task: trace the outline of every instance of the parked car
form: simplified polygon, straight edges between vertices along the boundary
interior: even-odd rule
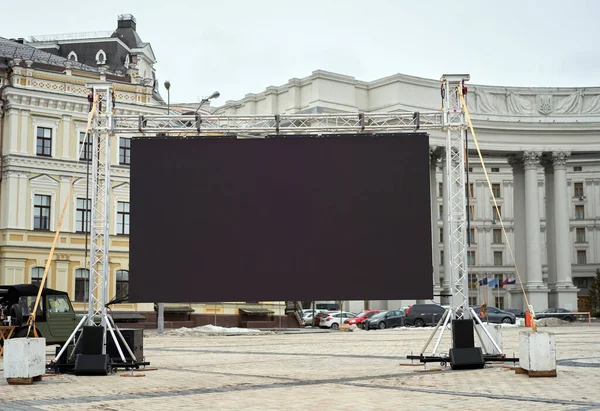
[[[320,311],[320,312],[316,314],[314,319],[313,322],[314,323],[313,326],[318,327],[320,326],[320,323],[322,319],[326,317],[331,313],[334,313],[330,311]],[[338,311],[337,311],[338,313],[340,312]]]
[[[445,308],[437,304],[414,304],[405,311],[405,325],[413,325],[419,327],[427,325],[436,325],[445,312]]]
[[[357,316],[346,321],[349,325],[355,325],[360,328],[364,328],[364,322],[368,319],[372,317],[374,315],[381,312],[381,310],[367,310],[358,314]]]
[[[487,307],[487,315],[483,318],[479,318],[484,322],[495,323],[516,324],[516,317],[513,313],[493,307]],[[480,306],[472,307],[476,314],[480,317]]]
[[[572,311],[562,308],[548,308],[548,309],[535,313],[535,319],[538,320],[544,318],[558,318],[558,319],[570,322],[576,321],[577,319],[576,315],[572,314],[568,314]]]
[[[516,308],[509,308],[505,310],[505,311],[513,313],[517,318],[525,318],[525,313],[523,310]]]
[[[326,317],[322,317],[318,327],[324,328],[339,329],[339,325],[344,323],[346,319],[354,318],[357,314],[350,312],[341,312],[335,312],[329,313]]]
[[[391,328],[400,326],[404,326],[404,320],[405,316],[403,310],[392,310],[388,311],[385,311],[375,314],[370,318],[364,322],[364,330],[375,329],[380,329]]]

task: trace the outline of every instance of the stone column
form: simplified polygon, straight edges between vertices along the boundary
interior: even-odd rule
[[[53,219],[55,222],[53,226],[55,230],[58,226],[58,222],[63,209],[64,203],[67,198],[69,190],[69,186],[71,181],[71,177],[67,176],[60,176],[60,186],[58,192],[58,198],[54,206],[54,210],[50,210],[53,214]],[[72,232],[74,228],[73,225],[74,216],[73,200],[69,202],[67,208],[67,212],[65,213],[65,217],[62,223],[61,231],[68,232]]]
[[[442,294],[449,295],[451,286],[450,254],[450,233],[448,216],[450,211],[449,206],[448,187],[449,183],[447,174],[448,170],[448,166],[446,161],[445,150],[441,157],[443,178],[442,177],[443,185],[443,243],[444,257],[443,261],[444,269],[444,278],[441,285],[442,289]],[[441,297],[441,304],[450,304],[450,297]],[[439,261],[439,255],[437,257]]]
[[[12,108],[7,111],[7,127],[4,131],[4,141],[3,154],[18,154],[19,128],[19,111],[13,108]]]
[[[57,134],[56,142],[57,146],[57,157],[59,147],[63,150],[60,156],[62,159],[69,160],[70,149],[72,145],[72,141],[70,141],[71,121],[71,116],[65,115],[62,118],[62,135],[60,141]],[[75,145],[76,149],[75,151],[77,154],[75,159],[79,159],[79,134],[77,133],[75,137],[76,144]]]
[[[513,172],[513,215],[514,217],[513,250],[515,254],[515,264],[524,285],[527,279],[527,269],[526,265],[527,257],[527,252],[525,234],[525,177],[522,158],[518,155],[514,155],[509,157],[508,161],[512,168]],[[511,295],[511,304],[513,308],[525,309],[525,302],[519,281],[519,277],[515,274],[516,280],[516,285],[511,287],[509,291]]]
[[[17,213],[19,209],[18,198],[19,175],[15,172],[4,172],[2,180],[2,191],[4,197],[0,198],[2,211],[0,228],[17,228]],[[25,205],[20,206],[25,208]]]
[[[547,268],[548,274],[547,283],[550,289],[555,285],[557,280],[556,273],[556,241],[555,228],[554,189],[554,169],[551,157],[550,159],[546,158],[544,162],[545,180],[545,216],[546,228],[545,235],[546,239],[547,261]],[[552,300],[552,295],[549,295],[549,306],[554,307],[554,302]]]
[[[539,206],[538,169],[540,165],[541,152],[523,152],[523,158],[525,173],[525,226],[526,230],[525,234],[527,253],[526,263],[527,271],[527,281],[525,285],[525,290],[528,296],[529,304],[533,305],[535,312],[548,308],[548,290],[543,281],[542,275],[540,219]]]
[[[551,293],[549,297],[552,307],[558,307],[565,308],[569,310],[577,310],[577,294],[578,290],[574,285],[572,280],[571,259],[571,251],[572,247],[570,239],[569,198],[567,187],[567,178],[566,163],[570,153],[566,152],[552,152],[552,161],[554,169],[554,228],[556,252],[556,281],[550,284]]]
[[[55,289],[63,291],[70,292],[69,275],[69,260],[65,259],[66,256],[57,256],[56,261],[55,280],[55,284],[52,285]]]
[[[27,143],[33,133],[31,127],[29,126],[30,116],[30,112],[27,110],[21,110],[21,128],[20,132],[21,134],[19,140],[20,149],[20,153],[27,156],[27,150],[28,146]]]
[[[18,209],[17,221],[16,228],[22,229],[24,230],[29,228],[27,218],[28,213],[32,211],[32,206],[29,201],[30,195],[28,176],[26,173],[19,173],[18,202],[13,203],[12,206]]]
[[[438,247],[438,218],[439,212],[437,198],[438,190],[437,175],[437,166],[440,155],[440,150],[436,147],[430,147],[430,183],[431,213],[432,252],[433,287],[434,300],[437,302],[441,302],[439,295],[442,291],[440,280],[440,267]],[[425,303],[428,301],[422,300],[417,300],[417,303]]]

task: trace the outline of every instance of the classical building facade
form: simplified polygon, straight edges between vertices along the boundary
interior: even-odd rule
[[[536,310],[552,307],[587,309],[587,289],[600,263],[600,88],[523,88],[468,85],[467,102],[485,164],[480,162],[469,132],[470,245],[468,252],[471,303],[525,308],[523,289]],[[258,94],[249,94],[239,101],[228,101],[213,112],[231,114],[372,112],[440,110],[441,104],[440,81],[397,74],[371,82],[359,81],[352,77],[323,71],[316,71],[306,78],[292,79],[282,86],[270,87]],[[445,140],[440,131],[430,131],[430,186],[432,201],[432,226],[435,294],[448,294],[450,280],[445,276],[444,267],[448,266],[447,222],[444,218],[445,190]],[[412,301],[373,301],[370,305],[375,308],[395,308],[408,305]],[[360,301],[347,304],[349,309],[360,310],[364,304]],[[508,242],[503,234],[500,217],[506,229]],[[484,166],[490,179],[491,188],[483,171]],[[497,199],[498,208],[493,203],[491,191]],[[444,298],[436,297],[437,302],[448,303]]]
[[[154,57],[149,45],[141,42],[135,31],[135,21],[132,16],[121,16],[112,37],[55,39],[47,36],[43,42],[0,38],[0,131],[1,149],[0,220],[0,284],[36,283],[41,280],[59,222],[64,202],[69,198],[56,249],[50,265],[47,281],[47,287],[68,291],[77,311],[85,311],[89,282],[88,258],[91,191],[88,185],[91,144],[85,137],[90,106],[88,101],[89,83],[106,81],[115,84],[116,113],[143,115],[165,113],[154,79]],[[127,295],[129,276],[129,180],[130,138],[118,136],[112,147],[112,169],[109,295],[122,296]],[[153,311],[152,304],[120,304],[116,309],[132,311]],[[129,36],[140,43],[129,43]],[[140,66],[145,74],[140,77]]]
[[[484,301],[503,307],[524,307],[521,283],[536,311],[551,306],[585,308],[586,290],[600,263],[600,89],[518,88],[469,85],[467,100],[491,184],[491,190],[470,140],[469,189],[471,196],[468,262],[472,281],[471,303],[478,304]],[[2,179],[0,185],[0,283],[7,284],[40,281],[66,197],[72,192],[49,273],[48,286],[69,292],[77,310],[84,310],[87,282],[86,232],[90,214],[87,182],[89,153],[84,141],[89,105],[87,83],[106,80],[115,83],[117,114],[165,114],[164,100],[160,97],[151,46],[140,39],[133,16],[119,16],[116,31],[92,38],[74,35],[40,36],[30,41],[0,39],[0,135]],[[297,79],[210,110],[216,113],[236,114],[415,111],[439,110],[441,103],[439,81],[399,75],[365,83],[348,76],[318,71],[305,78]],[[112,153],[110,272],[110,296],[125,294],[128,286],[129,212],[129,136],[117,136]],[[445,177],[444,136],[438,131],[430,132],[430,178],[433,261],[432,286],[437,294],[446,294],[450,283],[443,270],[448,264],[447,228],[444,216]],[[196,314],[235,314],[246,303],[193,304]],[[118,310],[153,312],[153,304],[120,304]],[[409,305],[412,301],[372,301],[371,307],[392,308]],[[283,312],[281,301],[262,304],[277,314]],[[517,280],[499,287],[483,285],[484,279],[491,283]],[[346,304],[354,311],[363,309],[363,301]],[[501,231],[500,215],[506,228],[508,242]],[[495,209],[490,192],[494,192],[499,207]],[[186,104],[176,110],[187,110]]]

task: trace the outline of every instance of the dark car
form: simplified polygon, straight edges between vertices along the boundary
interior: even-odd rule
[[[445,308],[436,304],[414,304],[407,309],[405,313],[405,325],[413,325],[419,327],[427,325],[436,325],[445,312]]]
[[[513,314],[518,318],[525,318],[525,313],[523,310],[516,308],[509,308],[504,310]]]
[[[548,308],[548,309],[535,313],[535,319],[537,320],[545,318],[555,318],[569,322],[573,322],[577,320],[576,315],[569,313],[572,311],[562,308]]]
[[[391,328],[400,326],[404,326],[404,312],[401,310],[392,310],[388,311],[383,311],[376,314],[364,321],[364,330],[374,329],[378,328],[379,329]]]
[[[68,293],[43,287],[40,302],[37,308],[35,325],[38,337],[45,337],[47,345],[66,343],[79,321],[69,299]],[[19,284],[21,285],[0,286],[0,318],[0,326],[7,322],[10,315],[10,324],[17,327],[10,338],[19,338],[26,337],[28,329],[27,324],[35,303],[39,289],[37,285],[29,284]],[[33,332],[28,336],[33,337]]]

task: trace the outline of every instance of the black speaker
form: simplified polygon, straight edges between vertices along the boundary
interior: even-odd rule
[[[143,329],[119,329],[129,347],[135,356],[137,362],[141,362],[143,359]],[[111,361],[117,362],[121,362],[122,360],[119,354],[111,334],[107,332],[107,354],[109,354]],[[131,356],[116,332],[115,333],[119,345],[125,357],[126,362],[132,361]]]
[[[452,326],[453,348],[471,348],[475,346],[474,341],[474,335],[473,320],[469,319],[462,320],[452,320]]]
[[[100,354],[101,355],[92,355],[78,354],[75,361],[74,374],[77,375],[108,375],[109,356]]]
[[[103,336],[104,331],[103,327],[99,326],[82,326],[82,331],[80,339],[78,342],[77,353],[85,355],[98,355],[102,354]]]
[[[485,364],[483,353],[480,347],[473,347],[469,348],[452,348],[449,350],[451,367],[453,370],[468,369],[482,369]]]

